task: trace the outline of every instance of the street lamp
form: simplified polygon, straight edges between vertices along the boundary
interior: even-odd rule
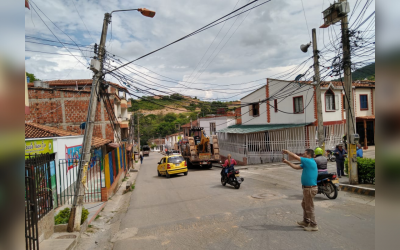
[[[140,8],[138,9],[133,9],[119,10],[115,10],[110,13],[111,15],[114,12],[121,12],[137,10],[137,11],[141,12],[142,15],[148,17],[153,18],[155,16],[156,12],[145,8]]]
[[[155,12],[144,8],[138,9],[116,10],[109,13],[105,13],[104,17],[102,30],[98,53],[98,58],[93,58],[90,63],[90,68],[94,73],[89,103],[88,113],[86,123],[86,128],[82,144],[82,152],[79,164],[78,174],[75,188],[75,192],[72,204],[71,213],[68,224],[67,229],[68,232],[79,231],[80,229],[81,213],[83,205],[84,189],[82,179],[85,174],[84,165],[89,163],[91,158],[91,144],[94,126],[97,107],[97,102],[96,100],[100,91],[100,83],[104,76],[103,67],[104,69],[105,48],[108,26],[111,21],[111,16],[113,12],[118,12],[135,10],[139,11],[143,15],[151,18],[155,16]],[[139,154],[140,152],[140,135],[139,137]]]

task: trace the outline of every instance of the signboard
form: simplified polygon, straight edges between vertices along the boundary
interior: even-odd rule
[[[53,139],[45,139],[41,140],[35,140],[25,141],[25,155],[32,154],[38,154],[53,153]]]
[[[82,151],[82,145],[75,145],[77,146],[73,146],[69,147],[65,146],[65,158],[68,165],[67,166],[67,172],[71,169],[78,166]]]

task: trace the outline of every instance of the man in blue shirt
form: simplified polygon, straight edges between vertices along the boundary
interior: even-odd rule
[[[356,154],[357,152],[357,157],[363,158],[363,152],[362,148],[360,144],[357,144],[357,149]]]
[[[296,223],[300,226],[304,227],[304,230],[309,231],[318,231],[318,227],[315,219],[314,206],[313,199],[318,192],[317,182],[318,172],[317,165],[314,159],[314,151],[311,149],[306,149],[303,157],[299,157],[299,156],[287,150],[283,150],[283,154],[287,154],[296,160],[300,161],[302,163],[299,165],[294,164],[284,159],[282,161],[294,169],[298,170],[302,170],[301,182],[303,189],[303,199],[301,204],[303,209],[303,221],[299,221]]]

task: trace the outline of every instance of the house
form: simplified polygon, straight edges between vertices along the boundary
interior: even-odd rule
[[[62,129],[29,122],[25,122],[25,154],[55,153],[55,163],[50,169],[50,174],[52,185],[55,207],[70,203],[73,196],[74,189],[78,171],[78,164],[82,151],[83,135]],[[127,171],[129,162],[125,145],[121,144],[112,143],[112,140],[93,136],[91,146],[91,160],[88,169],[86,190],[84,202],[106,201],[117,189]]]
[[[199,121],[195,120],[181,126],[181,130],[183,131],[183,135],[186,140],[190,135],[190,129],[193,127],[197,127],[198,123],[198,122]]]
[[[44,125],[60,128],[80,134],[84,132],[81,125],[86,122],[87,114],[87,110],[89,103],[92,79],[85,79],[83,80],[63,80],[51,81],[39,84],[28,84],[28,90],[30,113],[25,115],[25,120]],[[106,90],[109,94],[106,97],[106,104],[102,101],[98,104],[94,132],[94,136],[110,139],[116,142],[123,141],[127,141],[129,133],[129,118],[128,109],[130,105],[127,101],[126,95],[129,90],[116,84],[107,82],[111,86]]]
[[[155,145],[155,147],[151,150],[153,151],[157,151],[155,152],[162,151],[163,151],[164,146],[165,142],[165,138],[159,138],[155,139],[152,139],[148,141],[148,144],[151,145]]]
[[[172,135],[167,135],[165,138],[165,144],[166,148],[170,149],[174,149],[177,150],[178,148],[178,144],[179,140],[183,139],[184,132],[177,132],[179,133],[170,134]]]
[[[282,150],[287,149],[301,155],[306,148],[315,148],[317,144],[317,126],[318,122],[315,86],[310,82],[297,82],[272,79],[267,79],[267,84],[242,98],[241,117],[242,123],[225,128],[217,131],[220,145],[221,156],[225,156],[229,153],[243,164],[258,164],[267,162],[280,161],[282,157]],[[342,82],[322,82],[321,87],[325,140],[325,147],[330,148],[338,144],[345,132],[345,125],[346,121],[345,112],[346,105]],[[357,124],[357,130],[365,147],[374,141],[374,130],[368,130],[368,123],[371,128],[374,123],[374,115],[375,105],[373,101],[375,96],[375,82],[365,81],[353,82],[352,95],[354,99],[354,107]],[[365,131],[360,131],[362,125]]]
[[[216,135],[216,130],[220,130],[225,128],[236,124],[236,119],[234,115],[232,114],[228,114],[230,115],[216,115],[199,118],[199,123],[200,127],[203,127],[205,132],[207,136]]]

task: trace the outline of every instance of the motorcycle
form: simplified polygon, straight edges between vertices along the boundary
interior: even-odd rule
[[[336,173],[328,173],[326,174],[319,174],[317,179],[318,193],[318,194],[322,194],[326,195],[329,199],[336,199],[338,195],[339,187],[339,180],[338,182]]]
[[[244,178],[240,177],[240,175],[239,170],[231,170],[226,174],[224,173],[226,168],[222,167],[221,176],[221,183],[224,187],[227,184],[229,184],[235,187],[235,189],[239,189],[241,184],[244,180]]]
[[[328,158],[329,161],[334,162],[336,161],[336,156],[334,152],[334,148],[335,150],[334,146],[332,150],[327,149],[329,150],[326,150]]]

